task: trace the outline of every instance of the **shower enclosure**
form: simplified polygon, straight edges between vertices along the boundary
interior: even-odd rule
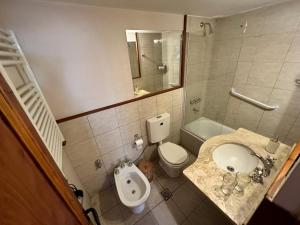
[[[192,16],[188,16],[187,31],[187,61],[185,81],[185,101],[184,124],[181,132],[182,144],[197,155],[201,143],[211,137],[222,134],[231,132],[239,128],[244,128],[269,137],[278,136],[281,141],[288,144],[292,144],[300,138],[300,86],[295,86],[295,82],[291,81],[288,87],[281,85],[282,69],[286,66],[285,57],[288,47],[292,45],[292,40],[287,33],[268,34],[263,28],[274,15],[265,12],[268,8],[228,17],[214,19]],[[278,50],[278,45],[287,48],[286,52]],[[300,75],[300,65],[298,71]]]

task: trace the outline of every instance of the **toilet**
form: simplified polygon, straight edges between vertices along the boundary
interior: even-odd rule
[[[133,213],[137,214],[141,213],[144,209],[146,200],[147,200],[150,194],[150,188],[151,190],[150,184],[148,180],[144,174],[136,167],[134,163],[130,162],[122,162],[116,169],[115,167],[114,176],[115,182],[118,194],[122,204],[131,209]]]
[[[182,170],[189,160],[189,156],[186,150],[182,147],[176,144],[170,142],[162,143],[163,140],[169,136],[170,132],[170,113],[164,113],[152,118],[147,120],[147,129],[149,141],[152,143],[158,143],[158,147],[159,163],[168,176],[173,177],[177,177],[181,174]]]

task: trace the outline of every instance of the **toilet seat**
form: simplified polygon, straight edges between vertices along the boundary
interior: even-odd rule
[[[176,144],[169,142],[167,142],[159,146],[158,150],[159,154],[164,161],[168,164],[173,167],[177,167],[180,166],[186,162],[188,158],[188,154],[186,150],[180,146]]]

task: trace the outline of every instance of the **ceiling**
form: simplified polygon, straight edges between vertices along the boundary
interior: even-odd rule
[[[208,17],[215,17],[240,13],[246,11],[257,8],[274,4],[285,2],[290,0],[47,0],[50,1],[56,1],[76,3],[92,5],[119,8],[133,9],[151,11],[163,12],[172,13],[187,14],[203,16]]]

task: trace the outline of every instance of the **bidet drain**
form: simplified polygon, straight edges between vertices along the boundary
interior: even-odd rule
[[[234,167],[230,166],[228,166],[226,167],[228,171],[233,172],[235,171]]]
[[[133,189],[131,193],[134,194],[135,194],[136,191],[134,190]]]
[[[131,180],[127,180],[127,184],[130,184],[131,182]]]

